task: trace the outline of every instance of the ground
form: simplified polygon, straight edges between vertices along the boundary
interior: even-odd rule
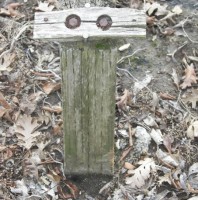
[[[147,0],[145,10],[147,14],[147,38],[120,39],[117,43],[118,47],[130,43],[130,47],[120,53],[121,60],[115,67],[117,76],[116,89],[115,144],[115,172],[112,180],[97,176],[90,181],[84,177],[77,177],[71,180],[65,177],[63,169],[63,141],[61,109],[61,77],[59,47],[59,43],[34,40],[32,35],[33,31],[32,22],[36,10],[41,11],[61,9],[68,7],[65,1],[48,0],[52,8],[46,3],[42,5],[34,1],[15,1],[1,0],[0,21],[0,114],[1,119],[0,124],[0,199],[96,199],[107,200],[157,199],[169,199],[173,200],[182,199],[196,200],[198,191],[197,179],[198,173],[198,147],[197,94],[198,40],[198,5],[197,0]],[[129,6],[129,1],[113,1],[108,5],[120,7]],[[131,7],[143,8],[142,1],[131,0]]]

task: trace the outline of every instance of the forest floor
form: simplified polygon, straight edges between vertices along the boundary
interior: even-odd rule
[[[115,102],[116,100],[115,133],[115,174],[112,180],[107,181],[95,176],[91,183],[84,179],[72,181],[65,177],[63,167],[63,143],[61,93],[61,76],[59,46],[58,42],[44,42],[33,39],[33,20],[35,11],[47,11],[65,9],[64,5],[55,0],[49,0],[45,3],[27,0],[22,1],[0,0],[0,130],[0,198],[5,200],[12,199],[48,199],[117,200],[159,200],[163,199],[178,200],[198,200],[198,91],[197,76],[198,68],[198,0],[149,0],[145,2],[145,9],[147,16],[147,38],[120,39],[118,48],[123,45],[130,44],[124,51],[120,52],[120,57],[115,67],[117,76]],[[131,0],[131,7],[142,9],[143,3],[139,0]],[[110,6],[120,7],[129,6],[125,1],[118,1]]]

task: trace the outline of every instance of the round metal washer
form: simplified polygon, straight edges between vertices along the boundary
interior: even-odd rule
[[[81,24],[81,20],[79,16],[74,14],[72,14],[68,16],[65,21],[65,26],[70,29],[74,29],[80,26]]]
[[[110,16],[106,15],[103,15],[99,16],[96,22],[97,27],[101,28],[103,31],[106,30],[108,30],[112,25],[112,20]]]

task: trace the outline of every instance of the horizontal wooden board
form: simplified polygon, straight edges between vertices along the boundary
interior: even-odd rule
[[[94,7],[90,8],[79,8],[60,11],[35,13],[34,36],[35,39],[54,39],[61,40],[59,39],[68,40],[79,40],[83,39],[83,36],[88,34],[89,38],[93,39],[119,37],[140,37],[146,35],[146,19],[144,11],[140,10],[133,9],[127,8],[123,8],[117,9],[119,8],[99,7]],[[111,17],[113,23],[110,29],[104,31],[96,26],[96,22],[99,16],[106,15]],[[81,26],[75,29],[68,29],[65,25],[65,21],[67,17],[72,14],[77,14],[81,19]]]

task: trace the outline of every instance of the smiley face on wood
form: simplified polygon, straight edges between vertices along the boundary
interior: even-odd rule
[[[61,41],[79,41],[83,40],[83,35],[88,35],[90,40],[98,40],[102,38],[114,38],[139,37],[145,37],[146,33],[146,19],[145,14],[143,10],[135,10],[128,8],[120,8],[98,7],[92,7],[88,8],[76,8],[67,10],[50,12],[37,13],[35,14],[34,37],[36,39],[51,39]]]

